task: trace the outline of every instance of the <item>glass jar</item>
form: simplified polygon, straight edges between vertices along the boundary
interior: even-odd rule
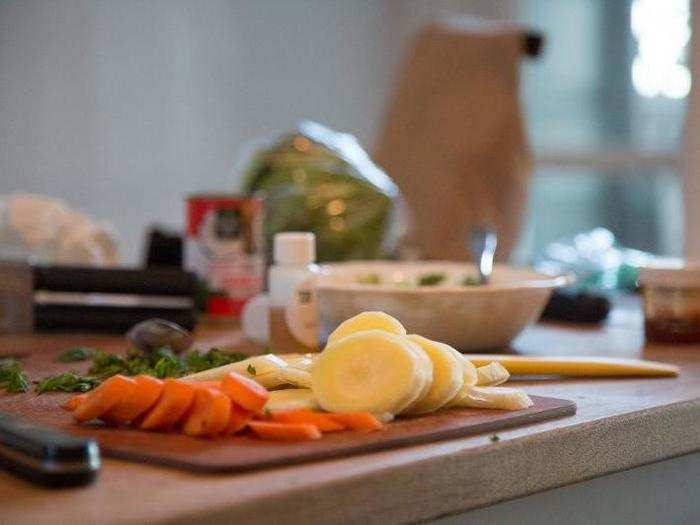
[[[640,269],[639,280],[642,287],[644,299],[645,335],[646,341],[654,343],[677,344],[700,343],[700,265],[692,265],[682,261],[673,259],[660,261],[651,266]]]

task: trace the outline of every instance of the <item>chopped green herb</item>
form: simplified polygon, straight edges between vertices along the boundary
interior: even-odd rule
[[[360,284],[374,284],[376,285],[381,284],[381,276],[376,273],[371,273],[360,276],[357,281]]]
[[[183,371],[183,364],[174,356],[162,356],[156,363],[153,368],[153,375],[159,378],[178,377],[182,375]]]
[[[29,384],[27,377],[22,368],[21,362],[15,359],[9,358],[5,359],[0,359],[0,388],[4,388],[7,392],[24,392],[28,390]]]
[[[477,277],[471,276],[466,276],[461,282],[462,287],[463,286],[478,286],[481,284],[479,279]]]
[[[51,391],[84,392],[91,390],[108,378],[117,374],[129,376],[144,374],[160,378],[179,377],[246,359],[248,355],[237,352],[228,352],[215,348],[205,352],[191,351],[184,355],[178,356],[168,348],[159,348],[148,354],[143,354],[135,349],[131,349],[123,356],[107,352],[85,348],[73,348],[59,356],[60,362],[69,362],[91,358],[91,365],[86,375],[80,375],[73,372],[63,373],[47,377],[37,382],[36,391],[40,393]],[[25,391],[30,387],[26,376],[22,371],[20,363],[13,359],[0,360],[0,386],[10,391]],[[248,367],[248,374],[255,375],[255,369],[252,365]]]
[[[496,442],[500,441],[500,437],[496,434],[492,434],[489,438],[491,442],[495,443]]]
[[[100,383],[99,379],[89,376],[82,376],[72,373],[63,373],[47,377],[37,382],[36,390],[39,394],[50,391],[79,392],[86,392],[94,388]]]
[[[72,362],[83,361],[91,358],[95,352],[95,350],[91,348],[85,347],[75,347],[67,350],[61,353],[56,359],[56,361],[61,362]]]
[[[252,363],[247,366],[247,371],[249,375],[254,376],[257,374],[256,369]]]
[[[428,273],[423,275],[419,277],[418,282],[418,286],[433,286],[437,285],[441,283],[446,279],[446,275],[443,273],[439,273]]]
[[[186,358],[187,373],[193,373],[213,368],[244,360],[249,356],[240,352],[226,352],[217,348],[213,348],[204,354],[194,350],[187,353]]]

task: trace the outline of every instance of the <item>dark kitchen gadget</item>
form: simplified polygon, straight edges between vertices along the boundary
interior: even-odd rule
[[[13,263],[0,261],[0,333],[18,333],[36,330],[84,330],[122,333],[138,322],[153,318],[162,318],[191,330],[197,321],[195,299],[198,289],[198,283],[195,274],[172,268],[125,269],[119,268],[94,268],[47,266],[34,266],[24,263]]]
[[[574,290],[561,289],[554,291],[541,316],[541,320],[548,320],[590,324],[600,323],[606,319],[611,309],[611,303],[606,297],[586,292]]]
[[[143,352],[149,353],[156,349],[165,347],[169,348],[176,353],[181,353],[189,349],[192,345],[194,340],[192,334],[181,326],[172,322],[162,319],[155,318],[143,321],[132,327],[126,334],[127,339],[137,348]]]
[[[32,482],[49,487],[70,487],[84,485],[94,481],[100,469],[101,464],[99,447],[94,439],[73,437],[36,424],[25,419],[0,411],[0,465],[5,469]]]

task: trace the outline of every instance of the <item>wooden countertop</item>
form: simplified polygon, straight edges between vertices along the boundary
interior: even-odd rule
[[[638,308],[615,310],[609,323],[600,329],[557,325],[536,325],[514,342],[515,351],[536,355],[606,355],[647,358],[681,365],[681,377],[660,379],[593,379],[528,381],[519,383],[531,393],[571,399],[579,406],[575,416],[500,432],[498,443],[492,443],[488,435],[477,436],[311,464],[235,475],[200,475],[107,459],[97,483],[85,488],[53,491],[35,487],[0,471],[0,497],[3,523],[34,523],[51,520],[57,523],[183,523],[187,522],[226,523],[355,523],[415,522],[478,507],[695,451],[700,449],[700,347],[644,347]],[[0,351],[30,351],[50,347],[65,347],[77,343],[119,348],[120,339],[91,336],[42,336],[0,337]],[[221,329],[201,332],[202,341],[241,344],[239,333]]]

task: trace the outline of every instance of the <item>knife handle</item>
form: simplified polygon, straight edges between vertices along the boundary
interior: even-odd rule
[[[99,447],[94,440],[74,437],[28,421],[22,418],[0,411],[0,465],[13,473],[30,481],[49,487],[67,487],[88,484],[96,478],[101,465]]]

